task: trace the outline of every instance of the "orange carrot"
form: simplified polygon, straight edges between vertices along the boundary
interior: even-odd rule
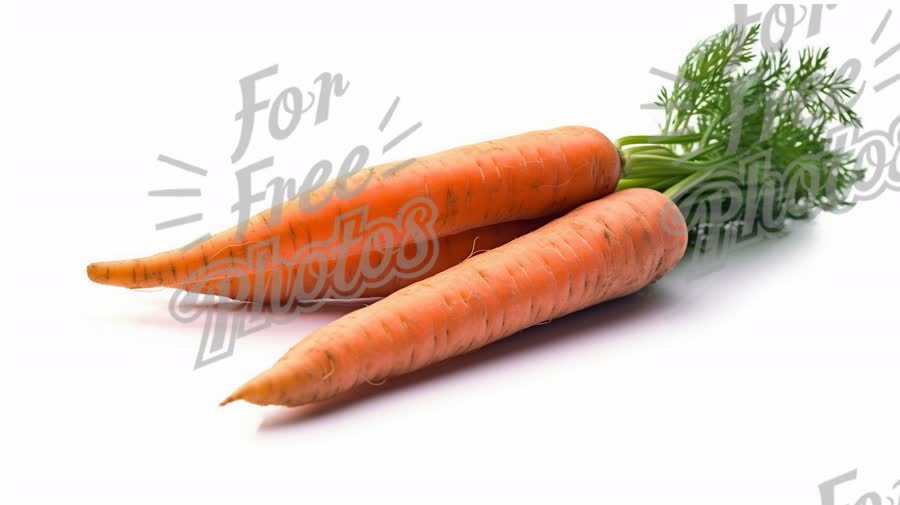
[[[285,262],[295,261],[297,253],[312,245],[327,242],[341,216],[364,211],[369,223],[395,218],[404,204],[417,199],[427,199],[435,204],[437,213],[432,232],[439,238],[478,227],[563,213],[581,204],[611,193],[619,180],[620,168],[616,147],[601,132],[585,127],[564,127],[552,130],[534,132],[458,148],[417,159],[410,165],[395,172],[396,164],[382,165],[360,171],[346,181],[344,187],[353,188],[366,187],[359,194],[343,199],[328,197],[335,189],[334,184],[326,185],[282,206],[276,223],[271,209],[256,215],[246,223],[242,234],[238,226],[222,232],[186,252],[174,250],[141,259],[95,263],[87,266],[87,275],[95,282],[132,288],[164,286],[178,287],[216,261],[247,261],[257,244],[270,244],[269,261],[253,272],[270,270]],[[404,230],[398,230],[396,236],[390,237],[389,245],[398,247],[415,240]],[[308,200],[316,211],[305,212],[299,200]]]
[[[385,250],[374,250],[330,260],[324,265],[312,262],[295,265],[283,265],[272,270],[258,273],[249,270],[245,275],[215,275],[215,270],[210,271],[211,276],[186,284],[183,289],[192,292],[227,297],[235,300],[288,305],[294,302],[322,299],[347,299],[383,297],[417,281],[431,276],[459,263],[473,255],[500,246],[549,222],[550,218],[531,219],[476,228],[440,238],[432,243],[419,242]],[[413,263],[410,270],[405,271],[398,257],[411,258],[423,250],[427,260]],[[364,276],[366,271],[373,271],[378,275]]]
[[[371,305],[351,313],[308,335],[271,368],[239,388],[222,403],[242,400],[261,405],[296,406],[330,398],[366,381],[381,381],[478,348],[523,329],[638,290],[665,275],[682,258],[688,241],[683,217],[668,197],[649,189],[629,189],[586,204],[535,231],[403,289]]]
[[[475,349],[539,323],[636,291],[664,276],[680,261],[689,242],[699,246],[718,243],[720,230],[781,230],[789,220],[811,218],[819,210],[837,210],[849,204],[848,193],[864,175],[853,153],[831,147],[827,134],[833,126],[858,127],[862,124],[849,103],[855,93],[848,80],[826,66],[827,49],[802,51],[796,68],[783,51],[775,60],[765,55],[754,62],[753,47],[759,40],[759,26],[733,26],[695,46],[680,67],[690,87],[675,85],[657,95],[665,116],[661,133],[621,137],[614,146],[603,134],[587,127],[567,127],[468,146],[421,158],[401,172],[387,164],[356,173],[346,184],[336,183],[299,196],[317,209],[310,212],[296,202],[253,216],[242,235],[237,228],[220,233],[189,252],[172,251],[141,259],[88,265],[88,275],[93,281],[127,287],[180,286],[232,296],[284,301],[294,294],[289,282],[305,288],[321,280],[335,293],[338,277],[378,259],[398,268],[402,254],[425,244],[416,223],[399,225],[385,234],[364,226],[361,241],[342,241],[335,232],[346,217],[362,215],[373,222],[391,220],[419,198],[432,203],[433,211],[424,239],[444,245],[444,254],[409,285],[402,277],[367,285],[368,293],[389,294],[384,299],[341,318],[306,337],[270,368],[235,391],[222,404],[234,401],[295,406],[331,398],[364,382],[381,381]],[[495,229],[493,250],[461,260],[473,234]],[[567,212],[561,217],[511,241],[512,226]],[[367,189],[341,200],[328,199],[333,192],[347,187]],[[323,275],[305,270],[302,261],[320,256]],[[783,100],[786,90],[804,88],[804,100]],[[260,284],[262,289],[245,296],[241,284]]]

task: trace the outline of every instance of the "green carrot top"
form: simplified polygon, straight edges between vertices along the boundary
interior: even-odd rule
[[[617,141],[623,164],[623,176],[617,188],[648,187],[661,191],[678,203],[688,222],[692,243],[698,242],[711,228],[733,226],[742,223],[772,231],[780,230],[788,219],[807,219],[818,209],[833,210],[850,204],[845,200],[850,187],[863,176],[851,154],[833,149],[827,132],[837,125],[862,126],[850,103],[856,94],[848,79],[827,68],[828,49],[803,49],[794,63],[783,46],[776,51],[761,50],[756,58],[752,52],[759,39],[759,24],[747,28],[735,25],[695,46],[678,69],[679,78],[673,85],[660,91],[656,104],[666,112],[660,135],[625,136]]]

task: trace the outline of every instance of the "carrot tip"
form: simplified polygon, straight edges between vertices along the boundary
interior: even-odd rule
[[[234,395],[236,394],[229,395],[226,399],[219,403],[220,408],[221,407],[233,402],[239,399],[240,398]]]
[[[102,283],[102,273],[101,269],[99,265],[95,263],[92,263],[87,266],[86,270],[88,278],[93,282]]]

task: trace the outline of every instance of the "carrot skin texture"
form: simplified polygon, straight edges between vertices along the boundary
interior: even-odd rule
[[[500,246],[549,222],[551,218],[539,218],[530,220],[516,221],[476,228],[437,239],[431,254],[434,258],[429,267],[416,270],[405,275],[399,275],[400,268],[395,258],[398,253],[413,258],[417,247],[427,247],[418,242],[387,250],[374,250],[344,258],[344,262],[340,265],[333,261],[329,262],[325,272],[312,271],[304,265],[285,265],[262,273],[249,272],[245,275],[224,277],[188,283],[182,289],[190,292],[226,297],[236,300],[267,304],[276,303],[283,307],[297,301],[307,301],[325,298],[338,299],[380,298],[460,263],[472,255]],[[345,281],[363,270],[360,265],[365,263],[379,265],[385,260],[386,255],[388,259],[384,274],[377,278],[353,282]],[[330,291],[322,292],[318,289],[321,275],[327,278]]]
[[[375,382],[425,367],[430,364],[476,349],[526,328],[641,289],[668,273],[684,255],[688,239],[684,219],[670,200],[657,191],[632,188],[586,204],[528,234],[403,289],[375,303],[340,318],[303,339],[285,354],[274,366],[242,386],[222,403],[243,400],[260,405],[297,406],[330,398],[364,382]]]
[[[185,252],[177,249],[140,259],[94,263],[87,267],[87,277],[98,283],[133,288],[166,286],[179,287],[194,274],[217,260],[246,259],[253,245],[270,241],[273,245],[271,270],[279,259],[290,260],[307,245],[324,242],[329,238],[338,217],[354,210],[366,209],[368,220],[392,219],[403,205],[416,198],[428,198],[436,204],[438,215],[433,232],[441,237],[478,227],[563,213],[581,204],[613,192],[621,174],[617,148],[601,133],[588,127],[571,126],[544,131],[537,131],[453,149],[417,159],[410,165],[395,172],[393,163],[365,169],[349,178],[344,186],[355,189],[368,184],[359,194],[345,199],[330,196],[335,190],[334,183],[326,184],[306,195],[315,208],[307,213],[295,199],[281,206],[280,219],[273,219],[272,209],[251,217],[242,235],[237,227],[222,232]]]

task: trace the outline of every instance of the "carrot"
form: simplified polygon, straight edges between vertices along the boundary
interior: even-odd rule
[[[89,264],[87,268],[89,278],[98,283],[134,288],[165,286],[178,287],[216,261],[247,261],[256,244],[271,243],[270,261],[256,270],[267,271],[286,261],[296,261],[295,255],[306,247],[328,241],[340,216],[364,211],[368,222],[395,218],[403,205],[418,198],[428,199],[435,204],[437,214],[432,233],[439,238],[478,227],[563,213],[581,204],[613,192],[619,177],[620,167],[617,149],[602,133],[587,127],[565,127],[547,131],[539,131],[458,148],[417,159],[411,165],[396,171],[394,163],[361,170],[346,181],[346,188],[366,188],[347,199],[327,198],[335,189],[334,184],[326,185],[282,206],[276,221],[270,209],[249,219],[242,233],[239,227],[224,231],[185,252],[176,249],[145,258]],[[405,230],[400,230],[388,243],[397,247],[413,241]],[[301,199],[310,201],[315,210],[307,213],[299,203]]]
[[[733,26],[695,46],[679,68],[679,79],[656,97],[666,117],[658,134],[621,137],[614,146],[601,133],[586,127],[568,127],[460,148],[423,158],[403,172],[390,175],[390,167],[374,167],[350,182],[373,181],[373,186],[350,200],[325,202],[321,190],[306,196],[322,204],[319,212],[306,214],[298,207],[285,207],[283,220],[274,224],[265,212],[252,219],[246,238],[226,231],[186,255],[171,252],[139,260],[90,265],[87,274],[96,281],[130,287],[181,284],[240,297],[230,283],[261,279],[263,295],[274,301],[286,295],[276,281],[294,274],[297,285],[308,285],[307,272],[273,260],[249,271],[196,280],[214,260],[246,261],[254,245],[271,243],[270,257],[281,261],[328,237],[334,221],[365,208],[373,218],[388,219],[410,201],[421,197],[436,203],[438,218],[428,238],[446,242],[447,255],[440,267],[371,305],[347,315],[307,336],[270,368],[235,391],[222,404],[242,400],[258,404],[301,405],[333,397],[365,381],[381,381],[481,347],[530,326],[636,291],[665,275],[680,261],[689,245],[701,248],[743,234],[784,229],[785,222],[848,206],[847,193],[864,174],[853,154],[833,146],[828,133],[836,125],[860,127],[861,123],[849,102],[855,93],[848,78],[827,66],[828,49],[802,51],[796,65],[783,48],[776,54],[765,52],[754,63],[753,48],[759,39],[759,27]],[[518,221],[562,214],[569,213],[507,243],[498,233],[495,248],[457,263],[474,233]],[[420,238],[401,226],[370,255],[359,245],[336,243],[348,263],[326,264],[326,275],[416,246]],[[405,285],[395,280],[383,293]]]
[[[349,314],[316,331],[298,343],[272,367],[238,389],[221,404],[243,399],[254,404],[296,406],[330,398],[366,381],[380,381],[473,350],[547,320],[554,319],[598,303],[632,293],[662,277],[683,257],[687,242],[685,221],[669,199],[652,189],[630,189],[584,205],[530,233],[398,291],[373,304]]]
[[[258,273],[251,270],[244,275],[231,275],[215,276],[215,270],[210,271],[211,277],[205,277],[185,285],[183,289],[192,292],[226,297],[236,300],[272,304],[289,305],[294,302],[321,299],[346,299],[383,297],[417,281],[431,276],[461,262],[474,254],[498,247],[547,223],[550,218],[540,218],[531,220],[516,221],[472,229],[438,239],[433,244],[418,242],[391,249],[367,251],[362,254],[343,256],[330,260],[324,266],[314,262],[279,266],[272,270]],[[413,258],[424,250],[425,260],[412,262],[411,270],[405,271],[398,257]],[[369,278],[363,276],[369,269],[378,274]]]

